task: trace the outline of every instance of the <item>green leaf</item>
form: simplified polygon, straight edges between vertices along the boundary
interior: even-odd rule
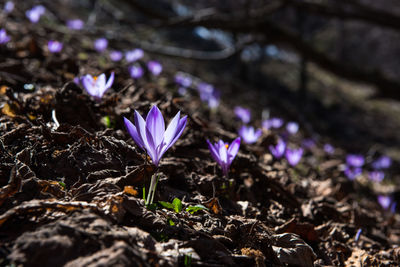
[[[175,226],[175,224],[172,219],[171,220],[169,217],[168,222],[170,226]]]
[[[204,206],[200,204],[197,204],[199,205],[191,206],[187,207],[186,210],[188,212],[192,214],[201,210],[207,210],[209,209]]]
[[[172,209],[172,210],[174,209],[174,205],[171,203],[163,201],[159,201],[158,203],[163,207],[168,209]]]
[[[65,183],[60,181],[59,184],[61,186],[65,189],[66,188],[66,184]]]
[[[174,198],[173,203],[172,201],[173,208],[176,213],[178,213],[182,211],[182,204],[181,200],[177,199],[179,198]]]

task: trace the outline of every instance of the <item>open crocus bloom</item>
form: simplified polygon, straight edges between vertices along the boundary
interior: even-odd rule
[[[135,110],[134,119],[135,125],[124,116],[124,121],[126,128],[136,144],[148,153],[152,160],[154,165],[157,167],[164,153],[176,142],[183,132],[187,121],[187,115],[180,119],[180,110],[174,117],[166,129],[165,128],[164,119],[160,111],[157,106],[153,106],[147,116],[145,121],[141,115]]]
[[[278,139],[276,146],[274,146],[270,145],[269,148],[270,151],[273,156],[278,159],[282,157],[284,155],[286,148],[286,144],[282,139]]]
[[[251,118],[251,114],[250,110],[239,106],[237,106],[234,108],[234,112],[236,116],[237,117],[244,123],[246,124],[250,122]]]
[[[301,148],[297,149],[293,149],[287,148],[286,151],[286,158],[291,166],[294,166],[298,164],[302,157],[303,151],[303,149]]]
[[[114,72],[112,72],[107,82],[106,83],[106,78],[105,74],[102,74],[97,77],[96,76],[92,76],[88,74],[81,78],[81,83],[88,93],[96,99],[96,101],[100,101],[103,95],[106,91],[108,89],[112,86],[114,79]]]
[[[38,6],[35,6],[31,9],[26,11],[26,13],[25,13],[29,20],[33,23],[37,23],[40,19],[41,16],[45,13],[45,9],[44,6],[40,5],[36,5]]]
[[[241,139],[242,138],[238,137],[230,144],[226,143],[221,140],[218,142],[214,144],[210,143],[208,139],[207,142],[212,156],[217,163],[221,166],[224,176],[228,176],[228,171],[231,164],[238,152],[240,145]]]
[[[255,131],[254,127],[248,126],[250,127],[244,126],[242,126],[239,131],[239,135],[243,138],[244,142],[250,144],[255,143],[261,135],[263,130],[259,129]]]

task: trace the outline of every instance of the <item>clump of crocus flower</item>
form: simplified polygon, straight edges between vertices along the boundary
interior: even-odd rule
[[[141,49],[137,49],[139,48],[132,50],[126,52],[125,55],[125,60],[130,63],[136,61],[140,59],[144,56],[144,51]]]
[[[68,20],[67,23],[67,27],[72,30],[81,30],[83,28],[84,24],[84,22],[82,20],[78,19],[74,19],[72,20]]]
[[[108,40],[105,38],[99,38],[94,41],[94,46],[95,50],[99,52],[103,52],[107,48],[108,44]]]
[[[28,19],[33,23],[37,23],[40,19],[41,16],[45,13],[45,9],[44,6],[40,5],[36,5],[38,6],[35,6],[31,9],[26,11],[26,13],[25,13]]]
[[[112,85],[114,81],[114,72],[112,72],[107,82],[106,81],[106,77],[104,73],[98,76],[92,76],[89,74],[86,75],[81,78],[80,81],[83,86],[90,96],[91,95],[97,101],[99,102],[104,94]]]
[[[131,77],[134,79],[138,79],[142,77],[144,73],[143,69],[140,65],[136,64],[134,65],[129,67],[129,70],[128,68]]]
[[[158,76],[162,71],[162,65],[157,61],[150,61],[147,63],[147,67],[150,72],[155,76]]]
[[[5,30],[6,29],[0,29],[0,44],[8,43],[7,42],[11,39],[7,34]]]
[[[232,162],[236,156],[238,152],[240,146],[241,138],[239,137],[233,141],[230,145],[221,140],[220,139],[217,143],[213,144],[208,140],[207,141],[211,154],[215,161],[221,166],[224,177],[228,177],[228,174],[229,168]]]
[[[291,166],[293,166],[297,165],[300,161],[302,157],[303,151],[303,149],[302,148],[294,149],[287,148],[285,154],[287,160]]]
[[[109,55],[109,56],[111,60],[116,62],[121,60],[123,56],[123,53],[119,51],[111,51]]]
[[[165,130],[164,118],[157,106],[153,106],[147,116],[145,121],[141,115],[135,110],[134,117],[134,124],[126,118],[124,118],[125,127],[135,142],[141,149],[145,150],[152,160],[153,163],[157,168],[161,159],[164,154],[178,139],[182,134],[187,122],[187,115],[180,119],[180,110],[174,117],[166,129]],[[155,173],[152,177],[148,195],[146,201],[146,205],[151,204],[153,201],[155,188],[157,183]]]
[[[234,108],[234,112],[236,116],[237,117],[244,123],[246,124],[250,122],[251,118],[251,111],[249,109],[241,107],[242,106],[237,106]]]
[[[345,175],[351,180],[353,180],[362,174],[362,168],[361,168],[364,164],[365,160],[363,156],[362,155],[350,154],[346,156],[346,166],[344,172]]]
[[[275,146],[271,145],[270,144],[269,149],[271,153],[275,158],[279,159],[284,155],[286,148],[286,144],[282,139],[278,139],[277,144]]]
[[[57,53],[61,52],[62,48],[63,48],[63,44],[62,43],[58,41],[50,40],[47,45],[48,47],[49,52],[53,53]]]
[[[254,127],[250,126],[242,126],[239,130],[239,134],[242,139],[243,139],[245,143],[251,144],[256,142],[258,140],[262,133],[262,130],[260,129],[255,130]]]

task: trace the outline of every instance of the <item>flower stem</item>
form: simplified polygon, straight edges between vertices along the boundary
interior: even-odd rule
[[[153,203],[156,187],[159,179],[159,175],[156,173],[154,173],[151,178],[151,180],[148,193],[145,204],[147,206],[152,204]]]

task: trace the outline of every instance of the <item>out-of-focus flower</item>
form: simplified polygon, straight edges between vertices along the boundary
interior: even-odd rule
[[[380,171],[371,171],[373,172],[369,172],[369,178],[371,181],[381,183],[384,178],[385,175],[384,172]]]
[[[303,154],[303,150],[302,148],[294,149],[287,148],[285,154],[286,158],[291,166],[294,166],[298,164],[301,159]]]
[[[218,107],[220,102],[220,92],[217,90],[215,88],[211,95],[210,94],[207,100],[206,99],[207,104],[210,109],[214,109]]]
[[[251,144],[256,142],[261,135],[262,134],[262,130],[260,129],[258,129],[255,131],[254,127],[248,126],[242,126],[239,130],[239,135],[241,136],[245,143]]]
[[[63,44],[62,43],[58,41],[57,41],[52,40],[48,41],[48,48],[49,52],[53,53],[57,53],[61,52],[62,48],[63,48]]]
[[[192,78],[188,75],[181,72],[179,72],[175,74],[175,82],[179,85],[183,87],[187,87],[191,86],[192,82]]]
[[[362,155],[350,154],[348,156],[347,154],[346,161],[347,165],[353,167],[362,167],[364,164],[365,160],[363,156]]]
[[[263,128],[267,129],[268,131],[271,128],[281,128],[284,123],[283,119],[279,118],[269,118],[271,119],[264,120],[262,123]]]
[[[68,20],[67,23],[67,27],[72,30],[81,30],[83,28],[84,24],[84,22],[82,20],[78,19],[74,19],[72,20]]]
[[[246,124],[250,122],[251,118],[251,111],[249,109],[238,106],[237,105],[234,109],[234,112],[236,116],[237,117],[244,123]]]
[[[129,66],[129,70],[130,76],[134,79],[138,79],[142,77],[144,72],[141,66],[139,65],[134,65],[130,67]]]
[[[0,29],[0,44],[8,43],[7,42],[11,40],[10,36],[8,36],[5,30],[6,29]]]
[[[99,38],[94,41],[94,46],[95,50],[99,52],[103,52],[107,48],[108,44],[108,40],[105,38]]]
[[[78,77],[78,76],[74,78],[73,81],[76,85],[81,85],[81,77]]]
[[[315,147],[315,141],[313,139],[309,138],[305,139],[302,142],[302,146],[307,149],[311,149]]]
[[[288,133],[292,134],[296,134],[298,132],[299,128],[299,124],[296,122],[288,122],[286,126],[286,129]]]
[[[238,136],[230,145],[221,140],[213,145],[208,139],[207,141],[211,154],[215,161],[221,166],[224,176],[228,176],[229,167],[237,154],[239,149],[241,140]]]
[[[209,108],[213,109],[217,107],[218,107],[220,100],[220,92],[217,90],[211,85],[207,83],[203,82],[202,82],[197,85],[197,89],[199,93],[200,97],[200,99],[204,102],[206,102],[209,107]]]
[[[334,154],[335,150],[335,149],[332,145],[328,144],[325,144],[324,147],[323,146],[325,152],[330,155]]]
[[[362,232],[362,231],[361,227],[360,230],[359,228],[357,232],[354,240],[356,241],[354,242],[358,242],[358,241]]]
[[[178,88],[178,91],[179,95],[183,96],[187,94],[188,90],[186,87],[182,87],[182,86]]]
[[[345,168],[344,172],[348,179],[353,180],[355,179],[362,174],[362,169],[359,167],[354,167],[346,166],[346,170]]]
[[[98,76],[99,77],[93,76],[92,76],[88,74],[81,78],[81,82],[83,86],[88,93],[90,95],[95,98],[96,101],[100,101],[105,92],[112,86],[114,79],[114,72],[112,72],[107,82],[106,81],[106,77],[104,73]]]
[[[372,163],[372,167],[375,169],[386,169],[390,167],[392,162],[391,158],[387,156],[382,156]]]
[[[33,23],[37,23],[40,19],[41,16],[45,13],[45,9],[44,6],[40,5],[36,5],[38,6],[35,6],[31,9],[26,11],[26,13],[25,13],[28,19]]]
[[[14,3],[11,1],[7,1],[4,6],[4,12],[7,13],[11,13],[13,11],[14,7]]]
[[[137,145],[147,152],[151,158],[155,166],[158,166],[161,159],[165,152],[176,142],[183,132],[186,125],[187,115],[180,119],[180,110],[172,120],[165,130],[164,118],[157,106],[153,106],[147,116],[145,121],[141,115],[135,110],[134,119],[135,124],[124,117],[125,126],[131,136]]]
[[[158,76],[162,71],[162,65],[157,61],[150,61],[147,63],[147,67],[148,69],[153,75]]]
[[[126,52],[125,55],[125,60],[130,63],[136,61],[140,59],[144,56],[144,51],[141,49],[137,49],[139,48],[132,50]]]
[[[392,204],[393,200],[390,196],[380,195],[378,195],[377,199],[379,204],[386,210],[389,209]]]
[[[284,155],[286,148],[286,144],[282,139],[278,139],[277,144],[275,146],[271,145],[270,144],[269,149],[271,153],[274,157],[278,159],[282,157]]]
[[[123,53],[119,51],[111,51],[109,55],[109,56],[111,60],[116,62],[121,60],[123,56]]]

